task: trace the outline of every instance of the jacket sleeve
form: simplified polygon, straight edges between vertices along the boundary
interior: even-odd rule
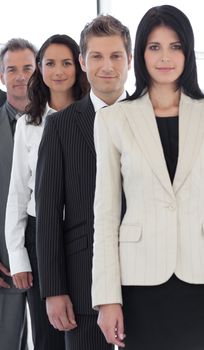
[[[120,153],[113,141],[106,123],[109,118],[106,109],[97,113],[94,129],[94,135],[97,158],[97,167],[96,186],[94,206],[94,245],[93,268],[92,301],[93,307],[96,308],[100,305],[105,304],[118,303],[122,303],[121,290],[120,270],[118,248],[118,235],[121,218],[121,193],[122,189],[120,167]]]
[[[63,217],[64,195],[64,182],[63,159],[63,152],[56,124],[55,116],[48,116],[39,149],[36,173],[35,193],[36,205],[37,252],[40,284],[41,296],[44,297],[67,294],[66,271],[63,238]]]
[[[5,235],[7,248],[9,256],[11,275],[21,272],[31,271],[31,267],[27,250],[24,245],[25,243],[25,233],[27,222],[27,216],[28,218],[27,209],[28,203],[30,199],[31,191],[28,185],[30,177],[30,171],[28,161],[28,150],[26,145],[25,132],[25,120],[23,115],[22,120],[17,121],[14,143],[14,147],[12,167],[6,212],[5,229]]]

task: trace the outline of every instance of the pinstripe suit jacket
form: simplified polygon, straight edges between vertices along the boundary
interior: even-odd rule
[[[121,285],[156,285],[167,281],[174,272],[182,280],[191,283],[204,283],[204,100],[194,100],[182,94],[179,111],[179,156],[174,181],[172,186],[168,173],[154,113],[148,94],[137,100],[122,102],[98,112],[95,127],[95,137],[97,160],[96,194],[95,199],[95,223],[93,277],[93,305],[122,302],[121,295]],[[121,172],[123,179],[123,186],[127,203],[127,211],[120,226],[120,219]]]
[[[36,174],[36,200],[37,234],[37,248],[40,282],[42,297],[69,294],[74,305],[75,313],[90,314],[94,313],[91,306],[91,277],[93,234],[93,204],[95,188],[96,159],[93,138],[93,128],[95,112],[89,96],[63,110],[48,117],[39,150],[39,155]]]

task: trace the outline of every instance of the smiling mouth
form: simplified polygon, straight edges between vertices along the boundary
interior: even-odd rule
[[[170,71],[175,69],[172,67],[157,67],[156,69],[160,71]]]
[[[100,79],[114,79],[117,77],[113,76],[99,76]]]

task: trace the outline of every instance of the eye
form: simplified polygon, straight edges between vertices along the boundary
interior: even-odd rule
[[[111,56],[113,59],[117,59],[116,60],[121,58],[123,56],[120,54],[116,53]]]
[[[91,58],[96,59],[96,60],[101,58],[101,55],[99,54],[95,54],[91,56]]]
[[[150,44],[150,46],[149,44],[147,48],[152,51],[156,51],[159,50],[160,46],[157,44]]]
[[[33,70],[33,67],[29,66],[27,67],[26,68],[25,66],[24,71],[29,72]]]
[[[63,62],[63,66],[65,67],[74,65],[73,64],[73,62],[69,60],[67,60]]]
[[[174,43],[176,44],[172,44],[171,47],[173,50],[182,50],[182,47],[180,43]]]
[[[54,66],[54,62],[50,61],[48,61],[47,63],[46,61],[46,66],[50,67]]]
[[[7,69],[7,72],[9,73],[13,73],[17,70],[13,67],[11,67]]]

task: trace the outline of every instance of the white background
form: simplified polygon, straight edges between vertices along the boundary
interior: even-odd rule
[[[42,0],[36,0],[32,2],[28,0],[9,0],[1,2],[1,17],[0,44],[5,42],[13,37],[21,37],[30,40],[38,49],[48,37],[54,34],[67,34],[71,36],[78,42],[81,31],[85,24],[96,16],[96,0],[58,0],[54,1]],[[140,1],[132,0],[102,0],[101,12],[105,14],[109,13],[116,17],[129,27],[134,45],[135,32],[140,19],[150,7],[165,4],[165,1],[144,0]],[[198,79],[201,87],[204,91],[204,20],[201,0],[188,1],[186,0],[169,1],[167,3],[176,6],[182,10],[189,18],[193,26],[195,37],[195,45],[196,53],[198,58],[197,62],[198,68]],[[132,69],[126,87],[130,94],[134,89],[134,75]]]
[[[1,18],[0,43],[3,43],[13,37],[22,37],[28,39],[39,48],[48,37],[54,34],[67,34],[71,36],[78,42],[81,31],[85,24],[95,17],[97,12],[96,5],[96,0],[76,0],[72,1],[68,0],[57,0],[52,2],[47,0],[36,0],[32,2],[28,0],[9,0],[1,2]],[[129,27],[134,45],[135,32],[138,24],[141,18],[148,9],[153,6],[164,4],[167,1],[155,0],[144,0],[140,1],[132,0],[102,0],[101,12],[105,14],[109,13],[120,19],[123,23]],[[168,0],[167,3],[178,7],[188,16],[193,26],[195,37],[195,46],[196,52],[201,52],[197,61],[198,67],[198,77],[201,88],[204,90],[204,22],[203,11],[201,7],[202,0],[187,1],[183,0],[172,1]],[[129,79],[126,85],[127,90],[131,93],[134,89],[134,75],[132,69],[129,75]]]

